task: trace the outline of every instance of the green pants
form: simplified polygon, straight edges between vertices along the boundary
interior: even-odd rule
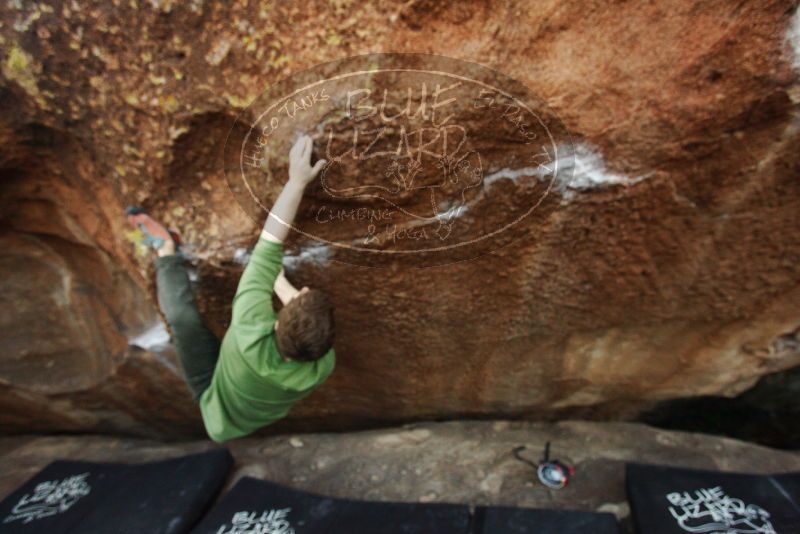
[[[176,255],[156,258],[156,262],[158,302],[171,329],[174,343],[188,385],[197,401],[210,384],[219,355],[220,341],[205,324],[198,310],[183,257]]]

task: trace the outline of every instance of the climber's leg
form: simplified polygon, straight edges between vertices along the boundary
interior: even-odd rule
[[[172,254],[156,258],[158,302],[172,331],[174,341],[187,382],[195,398],[199,399],[211,381],[219,354],[220,342],[203,321],[197,307],[184,260],[181,256]]]

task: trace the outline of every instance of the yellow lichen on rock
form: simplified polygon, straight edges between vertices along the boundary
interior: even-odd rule
[[[49,106],[39,90],[37,82],[37,78],[41,71],[41,65],[34,61],[30,55],[16,43],[14,43],[2,65],[2,72],[5,77],[16,82],[22,89],[34,99],[39,107],[47,110]]]

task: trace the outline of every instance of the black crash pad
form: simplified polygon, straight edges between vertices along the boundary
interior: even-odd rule
[[[328,498],[288,488],[272,483],[244,477],[234,487],[191,533],[196,534],[268,533],[279,534],[465,534],[469,526],[469,509],[462,505],[367,502]]]
[[[369,502],[329,498],[246,477],[235,486],[191,533],[200,534],[419,534],[619,534],[614,515],[582,512],[494,507],[490,508],[478,507],[473,516],[466,505],[440,504]]]
[[[143,464],[122,464],[63,461],[53,462],[0,503],[0,534],[23,534],[36,533],[59,534],[142,534],[178,534],[188,532],[206,510],[224,482],[232,464],[232,458],[227,450],[217,450],[168,460]]]
[[[800,534],[800,508],[797,491],[800,486],[800,473],[774,476],[716,472],[636,464],[628,464],[626,468],[626,487],[635,525],[639,534],[684,534],[688,532],[708,534]]]
[[[473,529],[473,534],[619,534],[619,529],[616,517],[612,514],[565,510],[535,509],[501,507],[477,508],[474,522],[477,527]]]

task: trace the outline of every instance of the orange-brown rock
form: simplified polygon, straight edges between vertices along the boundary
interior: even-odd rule
[[[200,435],[202,427],[169,347],[157,347],[160,319],[153,296],[152,268],[125,237],[124,206],[138,204],[181,231],[196,268],[201,308],[215,331],[223,333],[246,249],[253,244],[264,213],[249,208],[224,173],[223,148],[236,119],[265,89],[316,64],[374,51],[432,53],[479,63],[520,82],[558,117],[570,135],[575,155],[574,175],[555,184],[536,213],[495,246],[456,264],[441,256],[424,267],[389,256],[371,267],[351,263],[295,232],[286,269],[295,282],[328,290],[337,306],[337,373],[277,428],[341,429],[386,422],[470,416],[631,418],[657,401],[697,395],[736,395],[766,374],[799,365],[800,237],[800,16],[793,1],[635,3],[476,1],[449,4],[429,1],[329,2],[151,2],[5,2],[0,8],[2,56],[0,139],[1,206],[0,423],[5,431],[114,431],[145,435]],[[468,122],[495,178],[492,205],[476,202],[470,232],[524,207],[514,201],[542,185],[519,171],[518,150],[497,123],[484,117]],[[285,166],[276,162],[261,191],[268,206],[282,183]],[[351,166],[342,176],[361,184],[377,166]],[[300,229],[313,227],[317,190],[301,212]],[[346,223],[326,238],[351,239]],[[380,207],[381,201],[354,203],[341,205]]]

